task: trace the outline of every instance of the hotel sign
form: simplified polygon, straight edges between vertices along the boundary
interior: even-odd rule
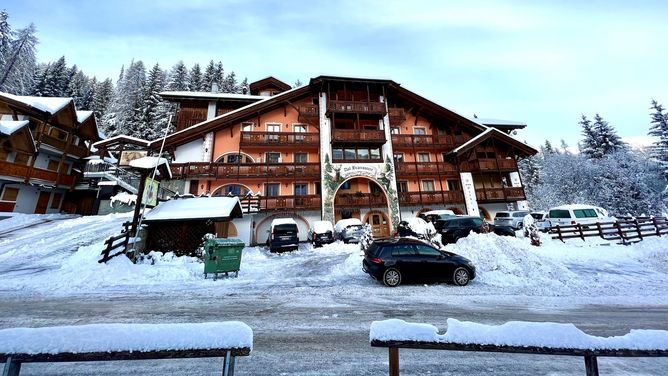
[[[377,178],[380,174],[380,170],[377,166],[369,165],[343,165],[340,169],[340,176],[345,179],[349,177],[356,176],[365,176],[373,178]]]

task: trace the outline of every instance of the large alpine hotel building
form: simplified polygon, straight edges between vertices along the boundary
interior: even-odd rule
[[[171,156],[172,190],[195,194],[254,196],[255,212],[235,221],[228,234],[252,243],[265,243],[271,219],[279,217],[294,217],[300,226],[300,238],[304,241],[310,222],[323,219],[333,221],[352,216],[370,224],[376,236],[389,235],[402,218],[411,217],[429,209],[448,209],[490,219],[497,211],[527,208],[517,164],[518,159],[535,154],[536,150],[510,136],[515,129],[526,127],[523,123],[465,117],[413,93],[392,80],[321,76],[310,80],[308,85],[294,88],[272,77],[251,83],[248,94],[227,94],[211,92],[163,92],[162,97],[177,104],[176,130],[165,139],[165,149]],[[158,151],[162,142],[161,138],[151,142],[148,148]]]

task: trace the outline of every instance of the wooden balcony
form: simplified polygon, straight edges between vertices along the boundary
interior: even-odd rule
[[[260,211],[284,210],[321,210],[321,199],[320,195],[292,195],[290,196],[264,197],[260,196],[259,199]]]
[[[507,201],[512,201],[525,200],[526,198],[525,194],[524,189],[523,187],[510,187],[508,188],[504,188],[504,193]]]
[[[266,177],[277,178],[320,178],[320,163],[287,163],[275,164],[247,163],[231,164],[212,162],[192,162],[190,163],[177,163],[170,165],[173,177],[176,179],[217,179],[240,178],[262,178]]]
[[[85,147],[73,144],[68,144],[66,140],[63,140],[45,133],[43,134],[36,134],[35,138],[38,139],[41,137],[42,145],[48,145],[58,150],[77,157],[81,158],[85,157],[89,155],[88,149]]]
[[[445,205],[450,204],[459,204],[464,203],[464,197],[461,191],[426,191],[422,192],[399,192],[399,201],[401,205],[422,205],[441,204]]]
[[[29,178],[29,181],[34,181],[46,184],[64,186],[71,186],[75,180],[75,176],[69,175],[62,173],[58,176],[58,172],[43,169],[35,168],[30,169],[30,166],[16,164],[5,161],[0,161],[0,175],[24,179]]]
[[[383,144],[386,142],[384,130],[348,129],[332,129],[332,144],[349,145],[356,144],[374,145],[378,146]]]
[[[287,146],[291,147],[298,146],[319,146],[319,133],[271,132],[254,132],[256,131],[246,132],[242,131],[240,143],[241,146],[270,146],[274,147],[283,146]]]
[[[319,116],[319,105],[303,105],[298,107],[299,111],[299,121],[305,122],[307,123],[311,121],[317,121]]]
[[[445,135],[421,135],[399,134],[392,134],[393,149],[420,148],[433,148],[449,150],[455,148],[455,141],[453,136]]]
[[[389,119],[391,127],[392,126],[400,126],[406,119],[406,113],[404,109],[402,108],[389,108],[388,111]]]
[[[387,202],[386,197],[382,194],[360,193],[355,193],[351,194],[338,194],[335,198],[334,205],[337,209],[352,208],[370,208],[387,207]]]
[[[395,172],[398,177],[434,176],[456,176],[458,173],[456,166],[450,163],[444,162],[395,162]]]
[[[473,160],[465,161],[461,163],[461,171],[498,171],[496,170],[505,171],[515,171],[518,169],[516,161],[512,159],[475,159]]]
[[[329,100],[327,107],[327,115],[334,113],[363,114],[384,116],[386,113],[385,103],[364,101],[349,101]]]

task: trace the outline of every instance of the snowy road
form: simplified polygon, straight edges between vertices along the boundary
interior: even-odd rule
[[[303,245],[298,252],[276,255],[261,248],[245,248],[240,277],[215,281],[202,279],[202,265],[193,259],[164,257],[137,266],[121,258],[97,265],[102,239],[119,231],[123,215],[71,219],[39,224],[0,238],[0,328],[112,322],[147,323],[243,320],[255,330],[255,346],[251,357],[238,359],[237,375],[378,375],[387,373],[387,352],[369,347],[368,334],[371,321],[392,318],[429,323],[445,329],[446,318],[497,324],[512,320],[570,322],[593,335],[621,335],[634,328],[668,329],[668,241],[662,239],[648,240],[632,247],[592,246],[578,242],[570,244],[550,243],[535,249],[519,239],[490,236],[472,236],[449,248],[472,259],[478,268],[478,278],[464,288],[447,285],[407,285],[392,289],[382,286],[361,272],[361,256],[357,247],[337,244],[315,250]],[[584,373],[581,358],[468,353],[401,351],[402,375],[494,374],[499,375],[568,375]],[[185,374],[192,375],[219,375],[220,359],[85,364],[40,364],[23,366],[22,375],[116,375],[123,372],[141,375]],[[666,375],[668,359],[605,359],[600,360],[601,375]]]

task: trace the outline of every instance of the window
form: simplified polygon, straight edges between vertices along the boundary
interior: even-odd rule
[[[597,216],[595,210],[591,209],[574,209],[573,212],[576,218],[596,218]]]
[[[242,122],[241,125],[241,131],[245,132],[249,132],[253,130],[252,129],[254,125],[254,123],[250,122]]]
[[[370,153],[371,159],[381,159],[380,154],[380,149],[370,149]]]
[[[427,192],[436,190],[434,188],[434,181],[432,180],[426,180],[422,181],[422,190]]]
[[[351,186],[350,181],[348,181],[344,182],[341,186],[340,189],[345,190],[349,190]]]
[[[239,163],[241,159],[239,154],[231,154],[227,156],[227,163]]]
[[[19,191],[19,188],[6,187],[5,188],[2,195],[2,201],[7,201],[16,202]]]
[[[61,193],[54,193],[53,196],[51,204],[51,209],[59,209],[60,207],[60,206],[62,195]]]
[[[295,133],[306,133],[307,131],[307,125],[303,124],[296,124],[293,126],[294,132]],[[298,134],[299,135],[295,135],[295,141],[299,142],[303,142],[304,141],[306,136]]]
[[[402,153],[395,153],[394,156],[394,161],[397,162],[403,162],[404,160],[404,154]]]
[[[351,160],[357,159],[356,158],[356,149],[344,149],[344,159]]]
[[[31,157],[30,155],[21,153],[17,153],[15,157],[14,163],[16,164],[27,165],[29,164]]]
[[[315,182],[317,183],[314,183],[315,190],[315,194],[316,194],[320,195],[321,193],[321,183],[319,182]]]
[[[556,210],[551,210],[549,213],[549,217],[552,218],[572,218],[570,217],[570,213],[568,210],[554,209]]]
[[[278,152],[267,152],[266,151],[265,156],[266,163],[280,163],[281,161],[281,154]]]
[[[233,184],[235,185],[231,185],[225,186],[222,192],[225,196],[242,196],[247,194],[249,190],[245,187],[240,185]]]
[[[449,191],[459,191],[461,190],[460,183],[458,180],[447,180],[447,186]]]
[[[398,192],[408,192],[408,182],[406,181],[398,181],[397,184],[397,188]]]
[[[51,127],[49,131],[49,134],[54,137],[60,140],[66,140],[68,135],[68,133],[67,132],[54,127]]]
[[[418,162],[430,162],[430,158],[429,153],[418,153]]]
[[[426,131],[425,128],[417,127],[415,127],[414,130],[414,134],[417,135],[426,135]]]
[[[338,160],[343,159],[343,149],[333,149],[333,156],[332,156],[334,160]]]
[[[294,186],[294,195],[298,196],[299,195],[308,195],[308,185],[305,183],[295,183]]]
[[[402,245],[396,245],[392,247],[392,256],[414,256],[415,252],[413,246],[409,244],[406,244]]]
[[[449,153],[444,152],[443,154],[442,152],[442,161],[445,162],[448,160],[448,157],[447,157]]]
[[[400,134],[400,128],[398,127],[392,127],[391,130],[391,134]]]
[[[265,196],[268,197],[275,197],[279,196],[280,183],[268,183],[266,184],[265,185]]]
[[[277,133],[281,131],[281,124],[279,123],[267,123],[267,132],[270,132]],[[267,138],[269,142],[278,142],[279,140],[279,135],[275,134],[269,134]]]
[[[51,159],[48,161],[47,168],[47,169],[53,171],[57,171],[58,169],[59,162],[56,160]]]
[[[363,161],[374,160],[380,160],[380,149],[356,148],[347,148],[343,149],[339,148],[335,148],[333,151],[333,160],[344,160],[348,161],[359,160]]]
[[[415,245],[415,247],[419,256],[424,256],[437,257],[443,255],[437,249],[424,245]]]
[[[294,162],[297,163],[307,163],[308,161],[308,154],[306,153],[294,153]]]
[[[369,150],[367,149],[358,149],[358,159],[367,160],[369,159]]]
[[[496,157],[496,153],[493,151],[477,151],[476,153],[476,157],[479,159],[495,159]]]

